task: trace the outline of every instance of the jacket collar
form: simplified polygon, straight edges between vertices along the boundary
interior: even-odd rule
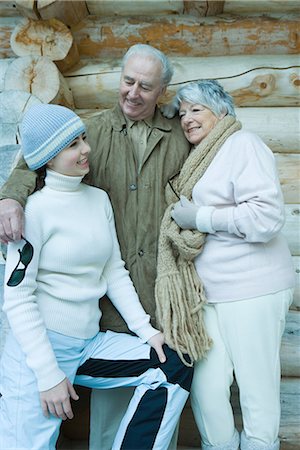
[[[158,107],[156,107],[153,118],[144,120],[150,128],[156,128],[163,131],[172,131],[171,121],[167,118],[163,117]],[[114,114],[113,115],[113,129],[116,131],[120,131],[124,130],[127,126],[126,119],[118,103],[113,109]]]

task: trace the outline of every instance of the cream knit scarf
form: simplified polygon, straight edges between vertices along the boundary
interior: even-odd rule
[[[194,267],[194,259],[202,251],[205,240],[205,234],[192,230],[181,230],[171,216],[172,207],[178,200],[171,188],[167,185],[166,196],[168,206],[163,217],[161,225],[158,249],[157,274],[155,289],[156,309],[157,321],[164,333],[166,342],[169,346],[177,351],[182,361],[189,366],[203,357],[213,343],[206,332],[203,319],[203,307],[206,302],[203,286]],[[241,124],[232,116],[225,116],[212,130],[208,135],[191,153],[184,164],[178,176],[172,180],[172,188],[179,195],[183,195],[191,199],[193,187],[202,176],[225,141],[230,135],[241,128]]]

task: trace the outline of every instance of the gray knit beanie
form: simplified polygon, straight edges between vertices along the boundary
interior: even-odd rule
[[[51,104],[36,104],[29,109],[24,115],[20,128],[20,132],[21,144],[24,158],[28,166],[31,170],[35,170],[43,166],[61,151],[69,145],[72,141],[85,132],[85,127],[79,116],[75,114],[72,110],[62,106]]]

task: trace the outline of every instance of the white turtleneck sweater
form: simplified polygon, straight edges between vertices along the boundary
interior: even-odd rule
[[[35,373],[40,391],[44,391],[56,385],[65,378],[65,374],[60,370],[46,333],[47,329],[72,337],[86,339],[93,337],[99,330],[99,321],[101,317],[98,300],[106,293],[127,323],[129,328],[145,342],[158,332],[149,323],[150,318],[145,312],[140,303],[128,273],[121,258],[115,227],[112,208],[108,196],[104,191],[81,183],[81,177],[70,177],[48,170],[44,188],[29,197],[25,211],[25,237],[33,245],[34,251],[33,258],[27,268],[25,278],[18,286],[10,287],[6,284],[19,259],[18,249],[22,249],[25,244],[24,240],[8,244],[8,249],[5,276],[4,307],[13,332],[26,356],[27,364]],[[17,268],[24,268],[21,262]]]

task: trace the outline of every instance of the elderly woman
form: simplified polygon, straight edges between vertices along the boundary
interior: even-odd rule
[[[178,112],[185,135],[193,148],[179,175],[170,181],[167,193],[168,207],[162,222],[158,262],[158,274],[156,286],[157,314],[168,341],[182,356],[185,350],[196,363],[192,388],[191,401],[195,419],[201,435],[203,450],[279,450],[280,398],[280,343],[285,324],[285,316],[292,301],[294,278],[291,256],[286,242],[280,231],[284,223],[284,205],[273,154],[257,135],[241,130],[241,124],[236,120],[232,99],[216,81],[203,80],[187,84],[179,89],[173,104]],[[235,427],[230,400],[230,389],[234,376],[239,387],[243,424],[243,430],[240,437]]]

